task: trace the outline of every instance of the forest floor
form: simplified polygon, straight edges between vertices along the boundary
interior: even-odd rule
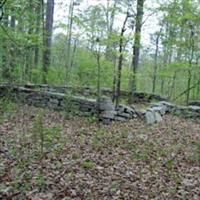
[[[200,192],[200,125],[189,120],[182,119],[171,115],[166,115],[161,123],[150,126],[145,124],[141,119],[135,119],[125,123],[114,123],[108,126],[100,124],[100,128],[93,118],[83,118],[77,117],[68,119],[61,113],[25,106],[17,108],[16,112],[6,113],[1,112],[0,127],[0,199],[5,199],[58,200],[63,199],[87,200],[91,199],[98,200],[124,199],[127,200],[142,199],[173,200],[178,199],[199,200]]]

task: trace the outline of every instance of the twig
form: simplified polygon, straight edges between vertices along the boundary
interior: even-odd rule
[[[199,84],[200,84],[200,79],[197,83],[192,86],[181,93],[179,95],[173,99],[173,101],[177,100],[179,98],[190,90],[194,88]]]

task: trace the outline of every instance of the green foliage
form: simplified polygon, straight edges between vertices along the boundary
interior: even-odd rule
[[[16,107],[16,104],[8,98],[6,96],[5,98],[1,98],[0,101],[0,112],[5,113],[13,113],[11,112],[15,111]]]
[[[15,112],[17,107],[15,106],[17,105],[8,98],[6,96],[5,98],[1,98],[0,101],[0,124],[6,119],[13,113]]]
[[[8,0],[5,7],[5,17],[2,21],[0,32],[1,43],[0,50],[0,81],[6,83],[12,83],[23,84],[28,82],[35,83],[42,83],[45,74],[48,83],[54,85],[89,86],[97,87],[97,64],[95,54],[100,44],[100,55],[101,73],[100,75],[101,87],[113,88],[114,64],[113,58],[116,57],[116,64],[118,64],[119,55],[117,55],[120,36],[120,26],[117,21],[119,15],[124,15],[129,1],[121,1],[114,5],[114,2],[110,2],[106,5],[102,4],[86,6],[80,14],[74,13],[73,19],[74,27],[72,27],[71,54],[73,61],[72,67],[69,71],[67,67],[68,61],[67,55],[68,47],[68,35],[64,32],[69,28],[67,24],[61,21],[55,25],[64,30],[63,33],[55,33],[52,40],[51,57],[51,65],[47,74],[43,71],[42,60],[44,47],[43,46],[42,14],[37,12],[36,8],[39,4],[39,1],[32,1],[18,0],[14,3]],[[187,70],[191,68],[192,72],[191,86],[198,81],[199,71],[199,58],[200,28],[199,5],[197,1],[183,0],[177,0],[175,1],[161,2],[160,8],[156,8],[156,12],[160,12],[159,25],[163,27],[160,34],[158,62],[158,69],[156,75],[156,93],[169,97],[173,99],[182,91],[187,87],[188,74]],[[137,73],[137,91],[151,92],[154,69],[154,58],[155,40],[148,49],[145,43],[141,50],[140,66]],[[134,38],[132,31],[126,31],[130,33],[124,34],[124,43],[127,43],[122,52],[124,57],[123,63],[121,83],[121,90],[129,90],[129,79],[132,72],[129,68],[132,58],[132,45]],[[190,99],[199,99],[199,86],[191,90]],[[36,46],[39,50],[38,63],[34,63]],[[135,19],[133,15],[129,23],[126,28],[130,30]],[[15,18],[15,26],[11,27],[11,16]],[[186,97],[180,97],[178,101],[182,103]],[[6,15],[10,19],[6,23]],[[114,14],[114,20],[112,23],[112,14]],[[178,75],[174,78],[175,71]],[[158,34],[156,30],[154,37]],[[3,62],[6,56],[6,63]],[[65,75],[69,73],[69,78]]]
[[[83,168],[88,169],[88,170],[91,169],[95,166],[95,163],[91,160],[88,159],[86,160],[82,163]]]
[[[199,163],[200,163],[200,140],[196,140],[198,141],[194,141],[192,145],[193,147],[193,153],[192,157],[193,161],[195,161]]]
[[[44,152],[45,148],[48,149],[50,149],[54,143],[54,141],[58,141],[60,137],[61,129],[62,131],[62,127],[61,125],[57,125],[52,127],[45,127],[42,119],[43,113],[39,113],[39,114],[36,118],[33,124],[33,130],[32,128],[33,133],[33,137],[35,141],[36,139],[35,143],[38,139],[40,146],[40,150],[41,156]]]
[[[46,183],[44,175],[40,172],[37,176],[36,179],[36,184],[40,189],[41,187],[41,189],[45,187]]]

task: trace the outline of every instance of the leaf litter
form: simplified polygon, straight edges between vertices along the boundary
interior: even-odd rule
[[[200,196],[200,124],[170,115],[166,115],[161,123],[150,126],[145,124],[141,119],[135,119],[125,123],[114,123],[108,126],[98,124],[86,118],[74,117],[66,120],[62,113],[55,112],[32,107],[25,106],[17,108],[19,109],[8,117],[4,119],[0,126],[0,199],[14,199],[41,200],[45,199],[60,200],[66,200],[70,199],[81,200],[98,199],[102,200],[119,199],[153,199],[157,200],[172,199],[179,199],[198,200]]]

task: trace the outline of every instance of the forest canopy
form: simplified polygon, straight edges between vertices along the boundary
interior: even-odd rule
[[[186,104],[190,99],[200,99],[200,68],[199,64],[200,52],[200,8],[198,0],[174,0],[166,1],[144,0],[111,0],[97,1],[75,0],[68,1],[52,0],[43,1],[39,0],[30,1],[20,0],[13,1],[9,0],[1,0],[0,9],[0,41],[0,83],[33,83],[37,84],[46,83],[54,85],[95,86],[100,82],[100,87],[112,88],[114,93],[114,100],[118,103],[121,90],[126,90],[131,92],[140,91],[159,94]]]

